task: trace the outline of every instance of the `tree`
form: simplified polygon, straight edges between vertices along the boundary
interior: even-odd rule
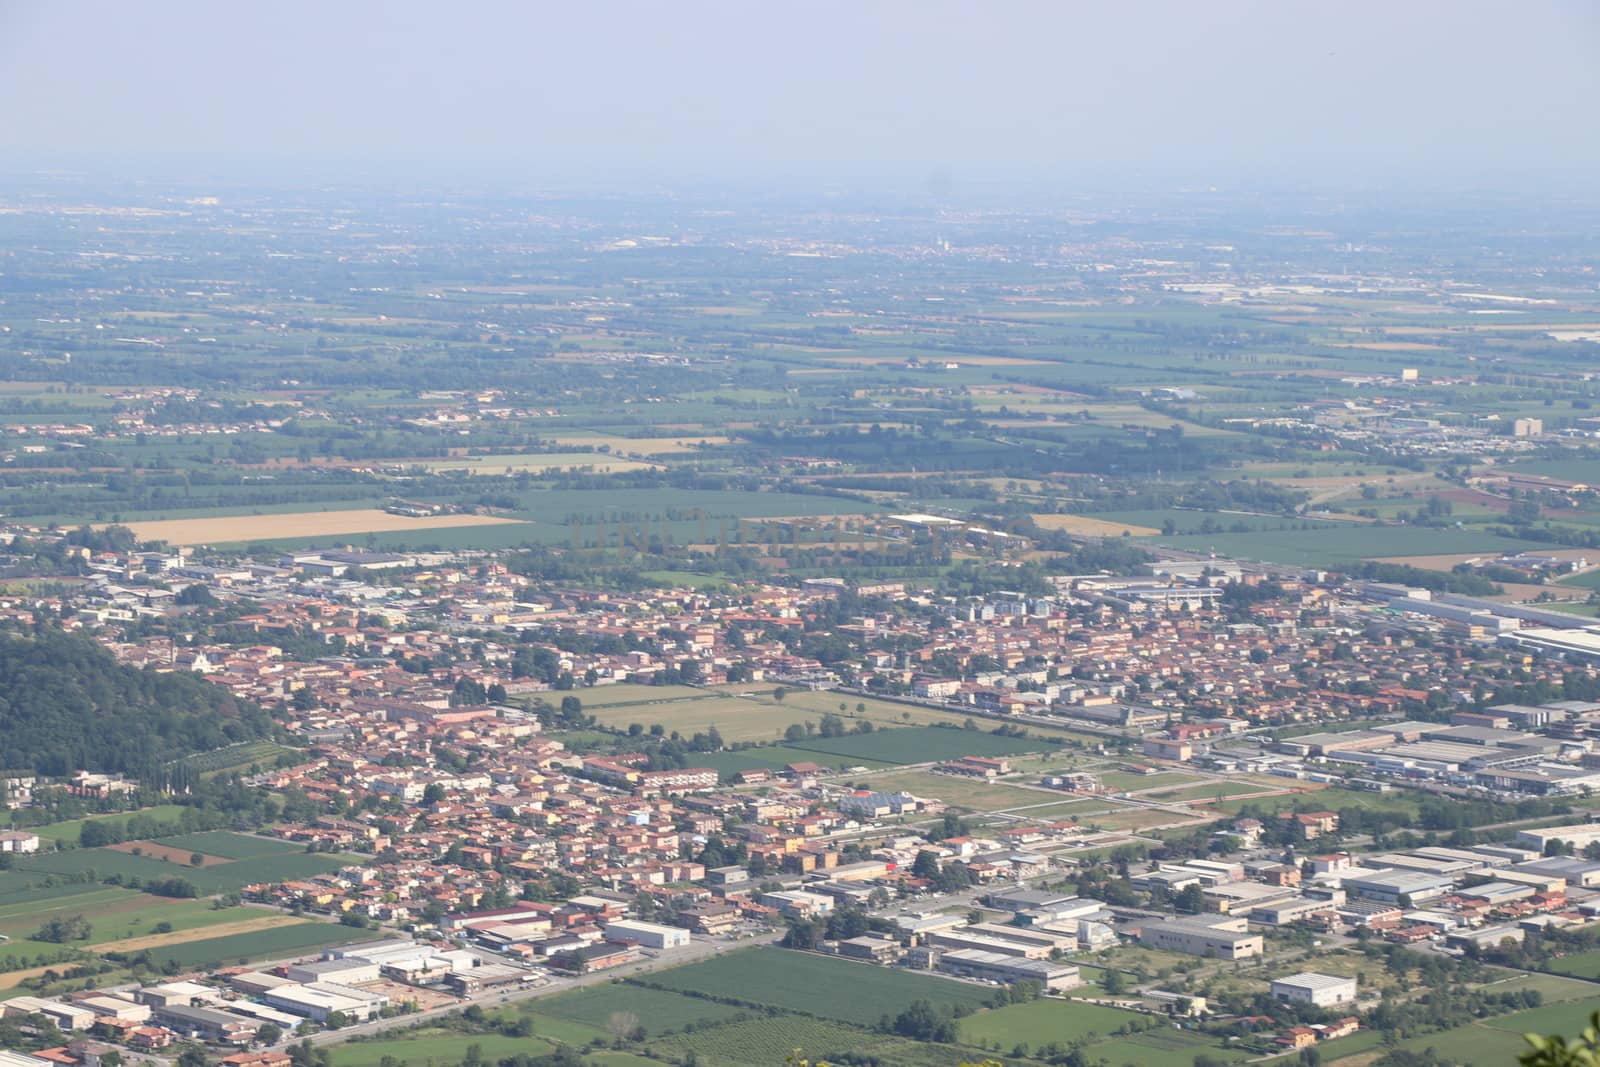
[[[72,941],[85,941],[92,935],[92,925],[81,915],[75,915],[68,918],[56,917],[49,920],[32,936],[32,940],[46,943],[63,944]]]
[[[176,1061],[178,1067],[209,1067],[209,1060],[204,1049],[199,1045],[191,1043],[186,1043],[182,1046]]]
[[[261,1025],[257,1032],[257,1041],[264,1045],[274,1045],[282,1039],[282,1029],[275,1024],[269,1022]]]
[[[193,852],[189,858],[189,862],[192,867],[199,867],[203,865],[205,861],[205,856],[199,852]]]
[[[1104,970],[1101,982],[1102,988],[1107,995],[1116,996],[1126,992],[1127,986],[1125,976],[1117,969],[1108,967]]]
[[[1196,914],[1204,910],[1204,896],[1202,887],[1197,883],[1186,886],[1173,899],[1174,908],[1181,913]]]
[[[607,1029],[612,1034],[615,1044],[620,1046],[624,1041],[632,1039],[632,1035],[641,1029],[638,1016],[632,1012],[622,1011],[611,1012],[607,1022]]]
[[[1557,1035],[1524,1034],[1524,1039],[1531,1048],[1518,1057],[1521,1067],[1600,1067],[1600,1010],[1590,1016],[1589,1024],[1578,1036],[1567,1038]]]

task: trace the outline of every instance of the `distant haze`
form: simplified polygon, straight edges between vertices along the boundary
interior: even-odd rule
[[[8,170],[57,166],[248,175],[252,168],[309,176],[424,174],[433,178],[637,176],[776,180],[870,174],[913,176],[926,188],[964,180],[1149,177],[1175,181],[1582,186],[1600,173],[1600,4],[1571,2],[1050,2],[536,2],[104,2],[0,0],[0,164]]]

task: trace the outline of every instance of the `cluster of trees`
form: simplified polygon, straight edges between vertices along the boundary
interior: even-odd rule
[[[10,766],[30,768],[42,775],[60,777],[80,769],[121,773],[155,785],[169,785],[176,769],[172,761],[234,743],[273,736],[277,731],[265,710],[238,700],[225,689],[186,672],[163,673],[124,667],[88,636],[70,635],[54,628],[32,634],[0,633],[0,748]]]
[[[1347,574],[1354,578],[1378,582],[1399,584],[1423,588],[1436,592],[1446,592],[1472,596],[1488,596],[1500,593],[1502,589],[1492,581],[1467,569],[1458,569],[1448,572],[1429,570],[1408,565],[1370,561],[1365,561],[1347,567]]]
[[[81,914],[68,917],[55,917],[45,922],[31,939],[35,941],[57,944],[63,944],[74,941],[85,941],[92,935],[92,926]]]

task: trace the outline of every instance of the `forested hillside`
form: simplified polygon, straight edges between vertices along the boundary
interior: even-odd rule
[[[269,736],[274,729],[268,714],[258,706],[238,701],[227,690],[184,672],[162,673],[125,667],[88,638],[51,630],[35,636],[0,633],[0,762],[11,768],[30,768],[47,775],[63,775],[79,769],[123,773],[154,784],[163,782],[163,766],[184,756],[240,741]]]

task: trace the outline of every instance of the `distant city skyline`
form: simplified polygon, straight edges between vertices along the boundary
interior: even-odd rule
[[[1600,6],[1551,0],[1510,8],[1485,3],[1140,5],[820,3],[791,8],[706,3],[569,5],[372,3],[221,6],[189,2],[32,4],[0,0],[0,153],[7,169],[79,167],[161,174],[266,172],[311,177],[363,174],[402,185],[412,176],[467,180],[534,178],[810,180],[878,175],[935,187],[944,182],[1127,180],[1579,188],[1599,170]]]

